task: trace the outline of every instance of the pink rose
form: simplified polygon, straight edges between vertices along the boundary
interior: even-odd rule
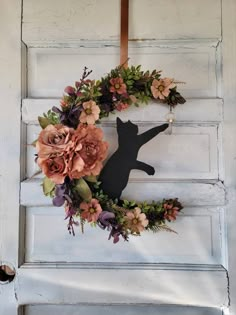
[[[41,158],[47,158],[52,154],[56,155],[55,154],[59,155],[63,154],[63,151],[66,151],[69,146],[71,145],[71,141],[72,135],[74,131],[73,129],[60,124],[56,125],[49,125],[44,129],[40,132],[38,140],[36,144],[36,148],[38,152],[38,156]]]
[[[37,162],[40,167],[45,175],[49,178],[56,184],[63,184],[64,182],[65,177],[67,176],[67,172],[68,168],[67,164],[64,158],[64,156],[57,156],[53,157],[50,157],[46,159],[38,158]]]

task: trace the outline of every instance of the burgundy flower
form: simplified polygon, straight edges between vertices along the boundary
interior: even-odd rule
[[[68,218],[72,217],[77,213],[77,209],[72,207],[71,205],[67,205],[65,208],[66,215],[65,220]]]
[[[70,86],[67,86],[64,90],[64,92],[68,94],[69,95],[74,95],[75,93],[75,88]]]
[[[62,111],[55,106],[51,109],[55,112],[59,114],[60,121],[62,124],[72,128],[76,129],[79,123],[79,118],[81,113],[83,109],[81,106],[72,106],[72,107],[65,110],[66,111]]]

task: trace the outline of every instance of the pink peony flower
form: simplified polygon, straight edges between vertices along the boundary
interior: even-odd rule
[[[169,95],[170,91],[170,89],[174,88],[176,86],[173,82],[173,79],[167,78],[166,78],[158,80],[154,79],[152,83],[151,89],[153,96],[156,100],[158,98],[162,100],[163,100]]]
[[[144,230],[144,228],[148,225],[149,221],[146,219],[146,215],[143,213],[141,213],[141,209],[138,207],[137,207],[133,210],[135,211],[128,211],[126,214],[125,218],[127,225],[127,226],[131,231],[132,232],[139,233]]]
[[[111,83],[110,92],[115,93],[115,92],[119,94],[122,94],[126,93],[126,84],[124,83],[122,78],[116,77],[118,78],[114,78],[110,79],[110,85]]]
[[[87,125],[91,125],[95,124],[95,121],[99,119],[100,108],[98,107],[94,101],[90,100],[91,101],[84,102],[82,106],[83,106],[83,112],[82,110],[79,120],[80,118],[80,122],[85,123],[89,124]]]
[[[119,111],[121,111],[126,109],[130,106],[126,103],[120,102],[116,104],[116,109]]]
[[[74,132],[74,129],[65,126],[60,124],[56,124],[58,125],[49,125],[44,129],[40,132],[38,140],[36,143],[36,148],[38,152],[38,157],[43,158],[47,158],[51,155],[61,155],[63,151],[67,151],[66,150],[71,144],[72,136]]]
[[[64,156],[56,156],[54,157],[50,157],[46,159],[38,158],[37,162],[38,162],[39,167],[43,170],[41,171],[56,184],[63,184],[68,171],[68,166]]]
[[[81,218],[82,218],[88,221],[89,222],[97,222],[99,216],[102,211],[102,209],[98,201],[98,200],[93,198],[89,203],[83,202],[80,205],[80,209],[83,210],[81,214]]]
[[[78,179],[86,175],[92,175],[97,176],[100,172],[102,167],[102,163],[105,159],[107,155],[108,143],[103,141],[103,133],[101,129],[93,125],[84,125],[80,124],[77,129],[76,129],[72,138],[73,145],[70,149],[69,156],[69,174],[70,178],[74,178]]]

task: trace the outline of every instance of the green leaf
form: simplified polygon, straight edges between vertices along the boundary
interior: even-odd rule
[[[87,201],[87,202],[91,200],[92,198],[92,193],[88,185],[84,179],[82,178],[80,178],[80,179],[76,181],[75,190],[83,200]]]
[[[126,206],[129,205],[129,201],[127,200],[123,200],[123,204]]]
[[[42,185],[43,187],[43,191],[46,196],[51,196],[53,192],[55,187],[55,183],[50,179],[48,177],[44,177]]]
[[[135,82],[133,80],[129,80],[125,82],[127,83],[126,84],[130,86]]]
[[[51,124],[50,120],[46,117],[43,117],[39,116],[38,119],[40,125],[42,129],[44,129],[49,125]]]
[[[84,179],[89,182],[96,183],[97,181],[97,177],[95,176],[90,175],[92,176],[85,176]]]

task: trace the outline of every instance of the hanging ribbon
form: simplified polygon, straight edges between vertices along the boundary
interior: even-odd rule
[[[128,39],[129,19],[129,0],[121,0],[121,14],[120,33],[120,65],[121,65],[126,68],[128,67]]]

